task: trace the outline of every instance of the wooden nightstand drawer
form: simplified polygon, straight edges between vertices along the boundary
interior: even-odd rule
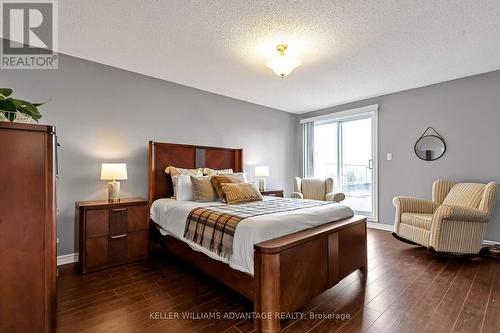
[[[284,197],[284,191],[282,190],[263,190],[265,191],[260,191],[261,193],[261,195],[265,196],[280,197]]]
[[[128,233],[114,236],[110,236],[108,242],[108,263],[111,265],[115,264],[119,264],[127,261],[128,257]]]
[[[139,206],[132,206],[128,208],[128,230],[130,231],[145,230],[149,230],[149,210],[147,205],[141,205]]]
[[[125,234],[128,232],[128,209],[130,208],[124,207],[117,208],[111,208],[109,215],[109,236],[113,236]]]
[[[86,250],[87,248],[85,259],[79,259],[81,260],[85,260],[85,266],[90,270],[94,268],[98,268],[107,265],[108,261],[108,243],[107,238],[94,238],[86,240]]]
[[[148,252],[149,230],[143,230],[141,231],[130,232],[128,235],[128,257],[129,259],[145,257],[147,256]]]
[[[92,238],[107,236],[109,228],[109,209],[90,209],[86,210],[84,220],[85,218],[86,237],[87,239]]]
[[[76,216],[79,222],[80,230],[80,258],[79,263],[81,272],[83,273],[145,258],[148,254],[149,238],[149,215],[148,202],[143,199],[123,199],[119,202],[115,203],[104,201],[80,202],[76,204]]]

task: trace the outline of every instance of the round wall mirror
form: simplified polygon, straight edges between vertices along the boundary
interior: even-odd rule
[[[415,144],[414,149],[416,155],[421,159],[427,161],[433,161],[438,159],[442,157],[446,150],[446,145],[442,137],[435,135],[425,135],[420,137]]]

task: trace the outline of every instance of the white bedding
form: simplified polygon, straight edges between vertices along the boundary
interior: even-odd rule
[[[233,268],[253,275],[254,268],[253,247],[257,243],[340,219],[352,216],[354,212],[347,206],[336,203],[286,212],[262,215],[244,219],[237,225],[233,241],[233,253],[230,260],[225,259],[213,252],[199,245],[187,240],[183,236],[187,217],[192,208],[203,206],[224,205],[224,203],[185,201],[178,201],[174,199],[158,199],[152,205],[150,214],[153,221],[160,226],[160,232],[164,235],[168,234],[185,242],[196,251],[200,251],[212,258],[229,264]],[[264,200],[272,200],[265,197]]]

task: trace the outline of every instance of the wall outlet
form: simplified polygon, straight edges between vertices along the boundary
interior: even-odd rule
[[[386,154],[388,155],[386,157],[388,161],[391,161],[392,159],[392,153],[390,152]]]

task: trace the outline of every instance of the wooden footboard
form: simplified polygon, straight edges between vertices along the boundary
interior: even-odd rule
[[[357,216],[263,242],[255,245],[254,304],[254,311],[261,314],[255,322],[257,330],[264,332],[280,332],[280,313],[298,310],[307,304],[315,297],[336,284],[343,278],[360,268],[365,272],[367,267],[366,218],[358,216]]]

